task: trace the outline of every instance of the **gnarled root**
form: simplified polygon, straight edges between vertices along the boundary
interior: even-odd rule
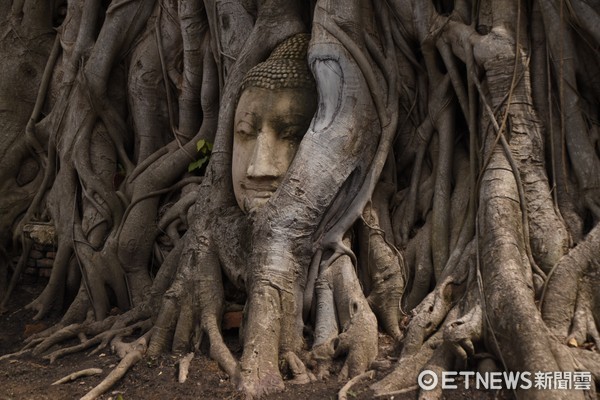
[[[244,351],[241,361],[241,378],[240,387],[251,397],[258,397],[284,389],[284,384],[278,368],[278,344],[280,339],[282,319],[280,292],[274,287],[263,283],[251,292],[247,311],[248,323],[247,327],[244,331]]]
[[[328,269],[322,272],[317,282],[317,321],[315,331],[315,341],[311,354],[311,359],[319,379],[327,378],[333,359],[342,355],[346,355],[346,359],[340,374],[342,380],[364,373],[377,356],[377,321],[365,298],[355,273],[350,257],[342,256],[332,263]],[[341,326],[338,328],[337,320]]]
[[[230,377],[233,382],[239,382],[239,372],[238,363],[225,344],[221,331],[221,323],[224,310],[225,298],[221,268],[218,256],[214,250],[212,236],[207,236],[202,223],[203,215],[195,216],[195,221],[184,237],[186,245],[182,258],[182,267],[172,288],[178,292],[178,296],[184,296],[186,282],[193,282],[194,287],[187,293],[195,293],[194,303],[197,310],[187,313],[188,318],[197,313],[199,320],[199,328],[208,340],[209,344],[209,354]],[[161,312],[167,320],[172,312],[166,309]],[[180,335],[179,342],[190,336]]]
[[[341,326],[341,331],[334,343],[335,356],[346,354],[346,359],[339,378],[343,381],[349,377],[353,377],[366,371],[377,355],[378,350],[377,345],[377,321],[363,294],[349,257],[345,256],[339,258],[330,268],[332,276],[337,315]]]
[[[78,345],[57,350],[50,354],[44,357],[52,363],[57,359],[66,355],[78,352],[97,344],[99,344],[92,353],[92,355],[104,348],[108,342],[115,342],[120,340],[120,338],[131,335],[137,330],[147,331],[151,326],[150,320],[144,320],[127,327],[119,329],[110,329],[99,334],[90,339],[85,339],[86,335],[80,335],[83,339],[81,343]]]
[[[283,355],[283,359],[286,363],[292,375],[292,379],[290,379],[286,382],[293,384],[305,384],[317,379],[311,372],[307,370],[306,366],[296,353],[289,351]]]
[[[123,343],[116,342],[115,345],[120,349],[123,356],[122,360],[112,372],[99,384],[82,397],[81,400],[93,400],[95,399],[107,391],[119,380],[124,376],[126,372],[136,364],[144,355],[147,348],[147,339],[145,335],[135,342],[128,344],[126,350]]]
[[[397,340],[401,340],[401,334],[399,326],[402,313],[400,305],[405,285],[404,261],[400,253],[393,244],[393,235],[387,211],[387,201],[380,199],[381,195],[376,192],[373,202],[368,204],[363,212],[363,217],[359,227],[359,232],[361,251],[366,253],[366,265],[360,266],[367,269],[367,274],[370,281],[370,292],[367,299],[371,307],[377,316],[385,331]]]
[[[426,341],[418,352],[412,354],[402,355],[398,362],[398,364],[394,371],[381,380],[372,385],[371,388],[374,392],[375,396],[384,396],[390,393],[407,388],[412,388],[417,380],[418,375],[424,366],[432,356],[435,350],[442,342],[441,332],[437,332]]]
[[[477,313],[467,301],[463,308],[467,310],[461,318],[458,317],[463,314],[454,302],[464,294],[464,285],[469,269],[473,270],[475,249],[473,241],[465,249],[460,260],[453,268],[444,270],[437,286],[419,305],[413,312],[414,316],[408,326],[404,341],[404,346],[396,368],[388,376],[371,386],[377,396],[381,396],[406,390],[413,390],[419,374],[423,368],[446,370],[454,360],[454,354],[460,355],[466,351],[460,350],[464,347],[470,350],[466,353],[471,353],[472,341],[481,336],[480,319],[476,318]],[[472,295],[464,298],[472,300]]]
[[[600,225],[596,225],[586,238],[561,259],[555,267],[549,277],[542,301],[542,315],[546,324],[554,334],[572,345],[580,345],[584,343],[588,335],[598,344],[598,328],[594,320],[594,316],[598,317],[599,298],[592,287],[597,280],[600,272],[598,257],[600,253]]]
[[[478,292],[476,286],[472,285],[468,291],[466,296],[461,304],[463,309],[468,310],[462,316],[458,317],[460,311],[458,306],[452,309],[448,314],[443,329],[443,342],[440,346],[436,348],[432,356],[422,370],[433,371],[438,377],[442,375],[444,371],[450,371],[456,369],[457,366],[466,367],[467,358],[475,356],[475,347],[474,343],[482,339],[483,330],[482,311],[481,306],[478,301]],[[430,400],[443,398],[442,387],[439,385],[433,389],[428,391],[421,391],[418,399],[425,399]]]
[[[45,357],[52,362],[58,358],[96,346],[92,353],[100,351],[114,340],[131,335],[138,330],[143,334],[148,332],[152,326],[151,318],[158,303],[162,298],[167,286],[170,284],[179,260],[182,246],[178,244],[169,254],[163,263],[144,302],[124,313],[119,315],[112,315],[100,321],[95,321],[91,310],[91,306],[85,289],[82,285],[79,293],[60,323],[38,334],[33,335],[26,340],[26,349],[33,349],[33,354],[40,354],[45,352],[53,346],[74,338],[80,338],[80,344],[56,350]]]

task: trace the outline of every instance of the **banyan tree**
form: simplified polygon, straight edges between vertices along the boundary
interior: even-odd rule
[[[391,336],[400,350],[390,374],[370,386],[376,395],[414,388],[419,372],[464,369],[486,356],[506,371],[586,371],[600,380],[600,290],[600,3],[596,0],[87,0],[0,0],[0,282],[3,306],[14,291],[33,244],[24,231],[41,222],[55,229],[56,256],[49,282],[40,296],[27,306],[38,320],[57,310],[64,314],[59,323],[27,339],[24,350],[53,360],[77,351],[110,345],[120,350],[122,372],[146,355],[204,349],[250,399],[284,389],[286,381],[307,384],[316,379],[350,379],[378,366],[378,331]],[[221,322],[226,310],[243,309],[238,358],[223,341]],[[589,391],[515,391],[522,398],[575,399],[596,396],[593,383]],[[94,398],[115,380],[113,375],[85,398]],[[440,399],[439,389],[421,395]],[[74,346],[69,339],[86,338]]]

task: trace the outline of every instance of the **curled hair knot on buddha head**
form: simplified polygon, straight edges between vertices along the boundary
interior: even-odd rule
[[[307,56],[308,47],[310,39],[310,35],[306,34],[297,34],[287,39],[277,46],[266,61],[258,64],[247,73],[242,83],[242,91],[250,87],[255,87],[274,90],[287,88],[294,89],[306,89],[312,91],[316,91],[316,86],[315,81],[308,67]]]

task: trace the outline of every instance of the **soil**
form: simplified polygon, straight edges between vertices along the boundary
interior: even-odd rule
[[[67,356],[51,364],[43,358],[26,355],[0,360],[0,400],[19,400],[72,399],[81,397],[100,382],[119,361],[107,348],[103,353],[92,355],[84,352]],[[237,391],[224,372],[206,354],[197,354],[192,361],[188,378],[184,384],[178,383],[176,378],[178,355],[164,355],[154,359],[144,359],[134,366],[118,384],[99,399],[118,400],[159,399],[164,400],[187,399],[244,399],[243,393]],[[39,322],[32,321],[33,313],[23,308],[42,291],[46,283],[44,279],[25,276],[22,283],[15,291],[8,305],[8,311],[0,316],[0,356],[21,350],[25,337],[51,325],[59,319],[58,314]],[[287,385],[284,392],[266,397],[266,400],[287,399],[335,399],[343,383],[333,378],[327,381],[314,382],[306,385]],[[493,391],[453,390],[444,395],[448,400],[469,399],[490,400],[496,398],[510,399],[510,394]],[[60,385],[50,385],[55,381],[74,372],[88,368],[101,368],[104,374],[83,378]],[[368,387],[369,382],[353,386],[347,397],[352,400],[364,400],[374,398]],[[390,337],[380,334],[380,359],[394,356],[394,347]],[[236,330],[225,331],[228,344],[239,356],[239,347]],[[388,399],[403,400],[416,399],[417,391],[410,393],[388,397]],[[382,370],[377,373],[377,378],[383,378],[389,371]]]

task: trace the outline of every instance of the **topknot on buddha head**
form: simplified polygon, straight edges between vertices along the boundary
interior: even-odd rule
[[[310,39],[310,35],[306,34],[297,34],[287,39],[276,47],[266,61],[258,64],[249,71],[244,78],[242,85],[242,91],[250,87],[255,87],[274,90],[282,88],[316,90],[315,80],[308,67],[307,58],[308,47]]]

